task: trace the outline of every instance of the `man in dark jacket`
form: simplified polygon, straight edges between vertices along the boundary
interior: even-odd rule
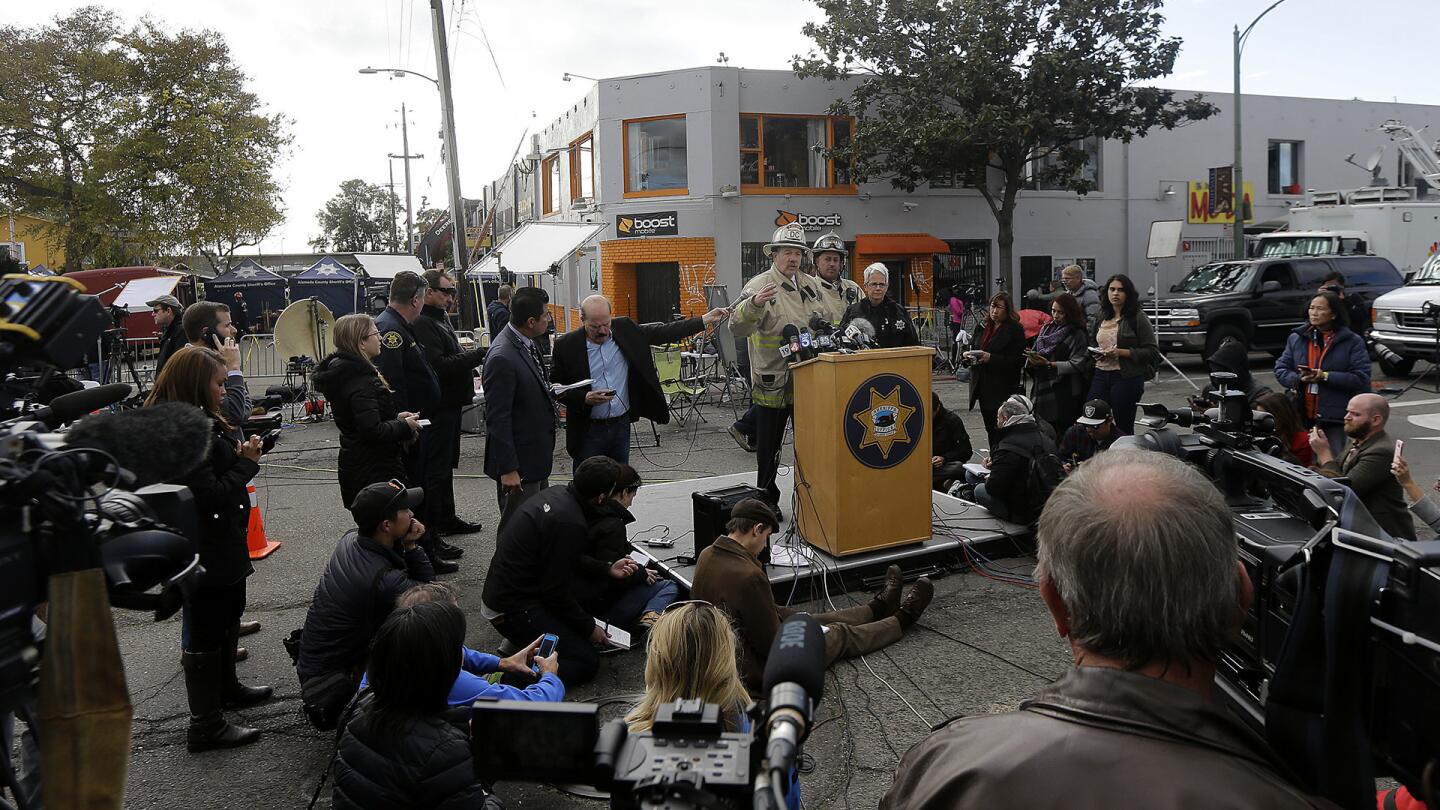
[[[342,703],[314,707],[337,716],[354,692],[363,672],[368,647],[376,630],[393,609],[395,598],[414,585],[434,580],[434,571],[418,543],[426,528],[413,514],[423,499],[423,488],[405,488],[395,481],[365,486],[350,506],[357,528],[342,536],[316,588],[304,625],[296,667],[303,693],[314,692],[318,684],[328,679],[349,678],[350,687]],[[305,703],[314,704],[309,694]]]
[[[510,304],[514,288],[507,284],[503,284],[498,287],[496,299],[491,301],[487,306],[487,317],[490,335],[492,342],[497,339],[508,323],[511,316]]]
[[[242,356],[237,342],[238,334],[227,305],[209,301],[200,301],[185,309],[181,320],[187,343],[220,352],[226,365],[227,373],[220,410],[233,427],[232,435],[238,442],[244,439],[242,427],[251,414],[252,402],[241,368]]]
[[[972,457],[973,449],[968,433],[960,416],[946,408],[937,394],[932,391],[932,488],[936,491],[946,491],[951,481],[963,479],[963,465]]]
[[[570,687],[592,679],[598,668],[597,645],[605,645],[608,635],[578,600],[573,581],[585,547],[589,513],[613,492],[621,468],[617,462],[599,455],[579,464],[569,485],[551,487],[526,500],[501,529],[482,592],[482,615],[505,637],[522,648],[546,632],[558,636],[559,676]],[[613,564],[608,575],[617,581],[628,577],[638,565],[626,556]]]
[[[721,322],[729,314],[727,309],[713,309],[701,317],[660,324],[637,324],[628,317],[613,318],[611,302],[602,295],[591,295],[581,302],[581,327],[563,335],[555,342],[551,378],[555,384],[568,385],[588,378],[594,381],[591,385],[566,392],[560,398],[567,406],[566,450],[576,465],[593,455],[606,455],[624,464],[629,462],[631,424],[643,417],[660,424],[668,423],[670,414],[649,347],[676,342]]]
[[[535,341],[547,330],[552,320],[548,305],[548,295],[543,289],[526,287],[512,297],[512,319],[491,345],[485,359],[482,377],[486,400],[486,422],[485,473],[496,481],[500,517],[496,532],[502,533],[512,514],[525,500],[547,487],[552,465],[558,412],[544,358]]]
[[[914,324],[905,309],[894,299],[887,297],[888,287],[888,270],[883,263],[876,262],[866,268],[864,274],[864,298],[848,307],[842,317],[839,330],[843,333],[853,320],[860,318],[869,322],[874,327],[876,347],[889,348],[920,345]]]
[[[1389,401],[1377,394],[1358,394],[1349,401],[1344,418],[1344,431],[1350,442],[1346,452],[1339,459],[1332,453],[1328,438],[1318,430],[1311,429],[1310,445],[1315,454],[1315,467],[1321,473],[1331,478],[1344,477],[1379,526],[1396,539],[1415,539],[1416,533],[1412,517],[1405,500],[1402,486],[1391,472],[1396,442],[1385,433],[1390,410]]]
[[[1210,372],[1226,372],[1235,374],[1237,378],[1232,387],[1245,393],[1249,402],[1253,405],[1260,396],[1271,393],[1272,389],[1255,379],[1249,370],[1248,346],[1233,338],[1226,338],[1212,355],[1206,359]]]
[[[427,285],[423,308],[412,324],[417,342],[438,379],[440,393],[437,405],[428,416],[432,423],[426,431],[426,491],[429,504],[427,512],[432,529],[451,534],[467,534],[481,531],[481,524],[462,520],[457,514],[452,473],[459,463],[462,409],[473,403],[475,395],[475,370],[483,363],[485,352],[483,346],[464,351],[449,321],[449,312],[455,308],[457,291],[454,279],[441,270],[429,270],[424,275]]]
[[[1028,398],[1018,394],[1010,397],[997,411],[997,443],[990,459],[990,473],[986,481],[975,487],[975,501],[999,518],[1020,523],[1028,523],[1038,515],[1046,494],[1032,491],[1031,461],[1056,454],[1056,445],[1040,428],[1033,414],[1033,408]]]
[[[1278,759],[1249,727],[1211,698],[1217,657],[1234,640],[1254,590],[1237,556],[1232,516],[1219,492],[1202,474],[1172,456],[1146,451],[1116,451],[1098,456],[1055,490],[1039,521],[1037,580],[1060,637],[1068,639],[1076,666],[1015,711],[957,719],[938,729],[903,756],[882,810],[937,810],[962,807],[1242,807],[1295,808],[1328,806],[1286,783]]]
[[[167,360],[180,348],[187,344],[182,322],[184,307],[174,295],[163,295],[146,303],[151,309],[156,325],[161,330],[160,347],[156,362],[155,373],[157,377]]]
[[[758,559],[778,525],[778,517],[769,505],[757,499],[745,499],[734,506],[724,534],[702,551],[695,570],[691,598],[711,602],[731,617],[741,641],[741,675],[752,688],[759,688],[770,648],[782,622],[799,611],[777,605],[767,576]],[[933,597],[933,586],[928,578],[920,577],[901,603],[903,580],[899,566],[890,566],[886,572],[884,589],[866,604],[813,616],[825,629],[825,663],[870,653],[897,642],[920,617]]]
[[[1084,404],[1081,415],[1062,437],[1057,454],[1067,474],[1099,453],[1108,450],[1116,440],[1125,435],[1116,425],[1109,404],[1103,400],[1095,399]]]

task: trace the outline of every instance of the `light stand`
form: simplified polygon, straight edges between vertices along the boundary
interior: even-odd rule
[[[1147,257],[1152,269],[1154,282],[1152,304],[1152,329],[1158,329],[1160,288],[1159,273],[1159,260],[1163,258],[1172,258],[1178,255],[1183,222],[1178,220],[1152,221]],[[1196,391],[1201,391],[1200,387],[1173,364],[1162,350],[1160,354],[1162,361],[1181,379],[1192,386]],[[1100,295],[1107,295],[1106,291],[1102,290]]]

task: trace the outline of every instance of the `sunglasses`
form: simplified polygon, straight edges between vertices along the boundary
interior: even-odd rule
[[[694,605],[715,608],[714,604],[705,600],[692,599],[679,601],[670,604],[662,610],[662,614],[670,611],[673,609],[688,605]]]
[[[454,297],[456,294],[456,288],[437,288],[436,291],[448,297]]]

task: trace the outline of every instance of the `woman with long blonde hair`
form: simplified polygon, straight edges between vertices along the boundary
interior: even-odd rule
[[[415,413],[398,412],[392,397],[392,390],[373,362],[381,350],[379,331],[370,315],[356,313],[344,316],[336,320],[332,333],[336,351],[321,361],[313,376],[315,388],[327,398],[341,435],[338,462],[338,474],[343,504],[347,509],[359,491],[369,484],[407,478],[403,457],[405,451],[420,430]]]
[[[650,731],[659,708],[680,699],[697,700],[721,706],[728,730],[740,730],[748,725],[744,714],[751,700],[741,680],[738,668],[738,639],[725,612],[709,603],[694,601],[673,603],[649,631],[645,677],[646,690],[643,698],[625,718],[632,732]]]

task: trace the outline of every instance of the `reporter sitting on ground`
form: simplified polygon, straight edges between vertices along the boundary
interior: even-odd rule
[[[458,606],[444,600],[397,609],[378,627],[370,657],[370,687],[373,694],[362,699],[339,740],[334,769],[333,808],[423,807],[428,808],[478,808],[489,806],[484,788],[475,775],[465,713],[454,719],[447,715],[447,698],[460,671],[466,619]]]
[[[724,534],[701,552],[694,573],[691,597],[717,605],[732,617],[743,643],[743,672],[746,683],[759,688],[763,672],[771,645],[782,621],[800,611],[776,605],[767,576],[757,558],[780,523],[775,513],[765,502],[747,498],[734,506]],[[867,603],[848,608],[814,615],[815,620],[826,627],[825,640],[826,662],[863,655],[893,644],[918,620],[934,596],[930,579],[921,576],[901,603],[902,578],[900,567],[892,565],[886,572],[884,589]]]
[[[1440,532],[1440,506],[1433,500],[1428,498],[1416,483],[1411,475],[1408,462],[1403,457],[1393,460],[1391,467],[1392,473],[1412,503],[1409,508],[1413,515],[1430,527],[1432,531]],[[1440,479],[1436,479],[1435,489],[1440,492]]]
[[[512,643],[527,646],[538,634],[551,633],[557,636],[561,677],[572,688],[593,678],[600,664],[596,646],[606,644],[609,634],[595,623],[595,616],[580,603],[575,584],[580,559],[585,549],[587,527],[594,511],[614,490],[621,465],[607,456],[594,456],[577,465],[570,484],[545,488],[519,506],[500,533],[484,584],[481,615]],[[615,581],[627,578],[640,566],[624,556],[607,571]]]
[[[625,527],[636,520],[629,511],[642,484],[639,474],[629,464],[621,464],[613,494],[592,510],[587,535],[587,550],[581,555],[576,583],[581,603],[593,616],[618,627],[633,629],[637,623],[647,630],[658,620],[662,611],[677,598],[678,588],[673,581],[659,577],[655,570],[636,564],[623,579],[614,579],[609,575],[616,563],[629,557],[632,551]]]
[[[1038,456],[1056,454],[1055,444],[1041,429],[1033,413],[1033,407],[1027,396],[1016,394],[1004,402],[997,411],[997,443],[989,461],[990,473],[986,480],[975,487],[974,500],[997,517],[1017,523],[1029,523],[1037,517],[1044,502],[1044,493],[1031,492],[1030,462]]]
[[[1116,440],[1125,435],[1116,425],[1109,404],[1102,400],[1096,399],[1085,403],[1081,415],[1062,437],[1057,453],[1067,474],[1084,462],[1101,452],[1108,450]]]
[[[426,554],[416,545],[426,530],[411,511],[422,502],[423,489],[405,487],[398,480],[364,487],[349,507],[357,527],[344,535],[338,543],[315,590],[300,639],[296,668],[307,715],[319,729],[332,727],[355,691],[365,665],[366,653],[373,635],[402,593],[435,577]]]
[[[973,448],[962,418],[956,413],[946,408],[937,394],[932,391],[932,490],[945,492],[953,481],[963,479],[964,473],[963,466],[972,456]]]
[[[462,665],[447,699],[451,707],[468,707],[476,700],[485,699],[536,702],[558,702],[564,699],[565,687],[558,677],[558,657],[556,653],[544,658],[536,656],[543,636],[529,646],[504,659],[462,646]],[[435,601],[459,606],[458,592],[448,583],[437,581],[417,585],[404,592],[396,602],[396,611]],[[533,666],[539,670],[538,680],[522,689],[490,681],[485,676],[503,673],[525,680],[537,679]],[[368,687],[369,673],[360,682],[361,691]]]
[[[1343,425],[1344,433],[1351,441],[1344,455],[1339,458],[1332,454],[1328,438],[1317,429],[1310,434],[1310,443],[1315,455],[1315,470],[1329,477],[1346,477],[1349,486],[1382,529],[1396,539],[1415,539],[1414,523],[1405,503],[1400,484],[1390,472],[1396,443],[1385,432],[1390,410],[1389,402],[1377,393],[1355,395],[1347,404]]]
[[[937,810],[960,807],[1253,807],[1280,808],[1326,806],[1284,782],[1278,760],[1259,737],[1211,697],[1217,657],[1237,637],[1241,619],[1253,599],[1253,587],[1238,559],[1231,513],[1212,482],[1176,458],[1153,452],[1118,450],[1097,457],[1060,485],[1047,503],[1039,523],[1036,576],[1059,635],[1068,640],[1076,665],[1014,712],[958,719],[939,729],[904,755],[881,807],[885,810]]]

